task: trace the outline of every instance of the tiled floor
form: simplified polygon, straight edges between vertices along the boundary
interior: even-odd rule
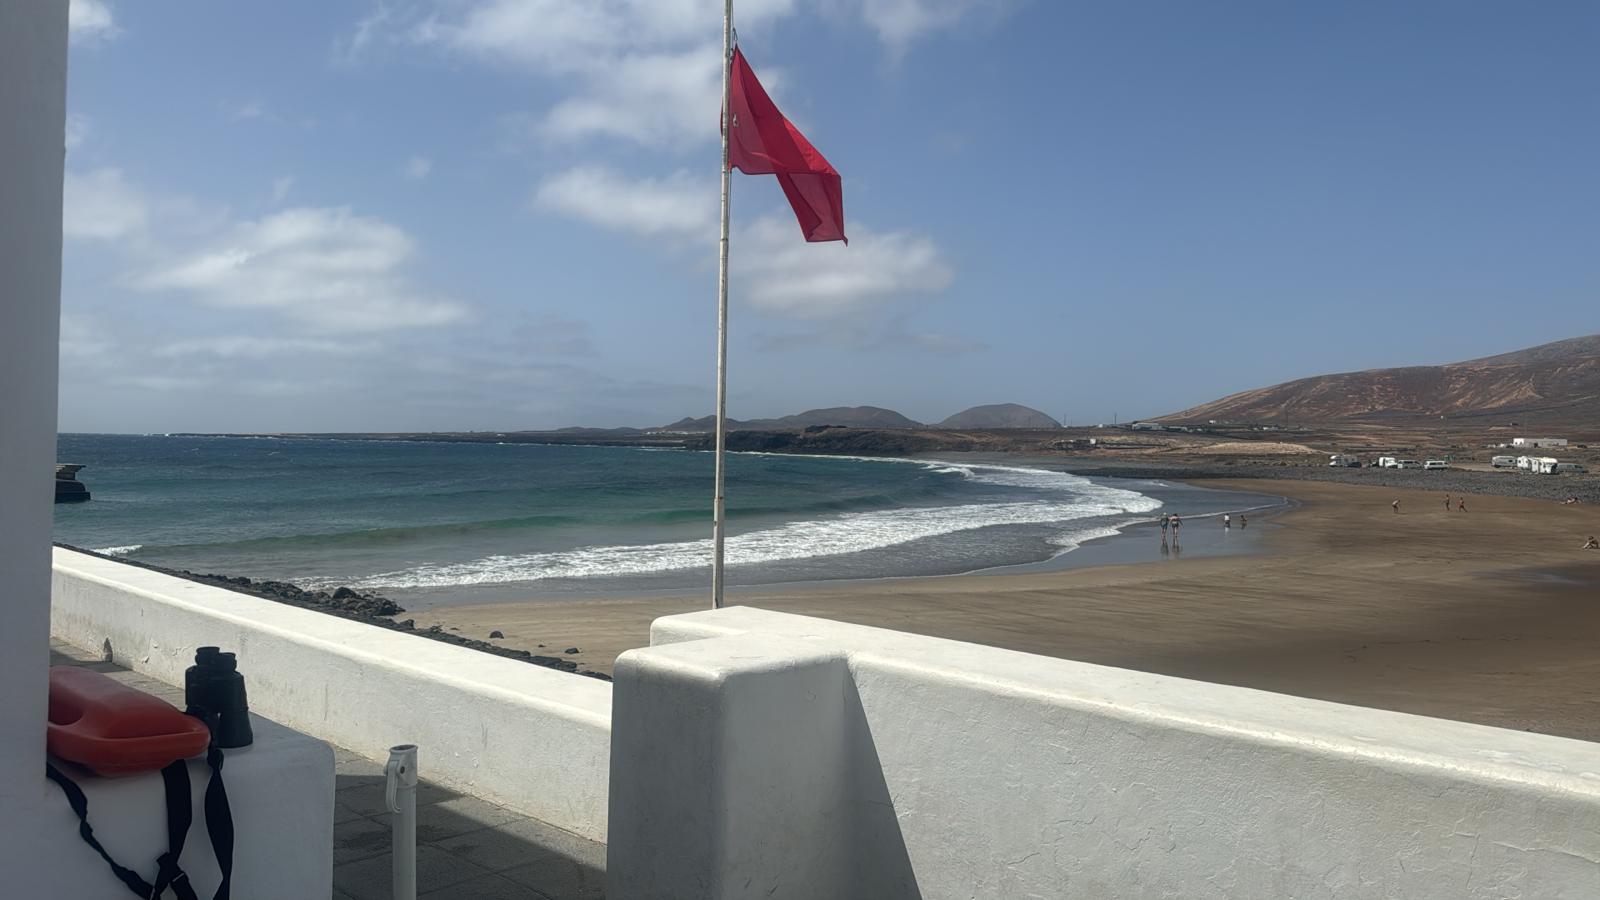
[[[604,900],[604,846],[490,803],[425,782],[418,787],[417,861],[418,895],[423,900],[452,898],[494,900]],[[390,900],[390,820],[384,809],[383,765],[336,746],[336,781],[334,839],[334,900]],[[75,664],[106,672],[118,680],[182,706],[182,690],[96,659],[70,646],[52,641],[52,664]],[[425,755],[418,768],[426,773]]]

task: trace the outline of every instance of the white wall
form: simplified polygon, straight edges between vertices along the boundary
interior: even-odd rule
[[[616,668],[608,897],[805,897],[805,884],[847,885],[828,896],[872,898],[1050,897],[1055,898],[1394,898],[1575,900],[1600,896],[1600,745],[1182,680],[746,608],[658,619],[650,648],[624,653]],[[848,773],[849,799],[831,805],[816,799],[838,796],[813,773],[831,766]],[[772,761],[757,773],[730,773],[720,760],[740,755]],[[848,672],[837,691],[818,682],[816,671],[833,658]],[[821,831],[855,848],[841,856],[807,837]],[[644,770],[674,773],[672,781],[631,775]],[[638,716],[651,717],[648,731],[629,727]],[[807,727],[772,730],[791,719]],[[786,688],[777,672],[799,679]]]
[[[116,663],[177,685],[197,646],[216,645],[237,651],[253,712],[381,761],[392,744],[418,743],[422,777],[508,807],[593,839],[605,840],[612,687],[608,683],[225,590],[72,551],[56,549],[51,626],[56,637],[92,650],[109,640]]]
[[[39,867],[30,829],[14,826],[29,821],[45,796],[43,745],[48,650],[49,546],[53,499],[52,466],[55,454],[57,360],[61,247],[67,21],[67,0],[3,0],[0,4],[0,614],[5,618],[0,630],[0,804],[7,827],[0,835],[0,871],[8,873],[11,889],[27,890]]]

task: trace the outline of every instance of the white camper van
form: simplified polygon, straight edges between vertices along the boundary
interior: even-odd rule
[[[1517,458],[1513,456],[1500,455],[1492,457],[1491,464],[1493,468],[1517,468]]]
[[[1385,468],[1394,468],[1398,467],[1398,459],[1390,456],[1378,457],[1377,463],[1378,467]]]
[[[1330,456],[1329,467],[1360,467],[1360,462],[1357,457],[1336,454]]]

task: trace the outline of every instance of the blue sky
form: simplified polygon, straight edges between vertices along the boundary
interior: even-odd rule
[[[876,404],[933,422],[970,404],[1016,401],[1081,424],[1165,413],[1233,391],[1320,372],[1465,359],[1600,330],[1600,7],[1588,3],[1030,2],[1023,0],[738,0],[741,46],[779,104],[843,174],[850,245],[804,243],[773,179],[735,175],[730,415],[755,418],[819,406]],[[714,332],[719,3],[709,0],[344,0],[258,4],[74,0],[68,135],[61,426],[67,431],[496,429],[661,423],[710,411]]]

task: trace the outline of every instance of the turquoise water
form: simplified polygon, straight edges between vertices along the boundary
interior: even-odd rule
[[[709,582],[712,456],[698,452],[606,447],[146,436],[61,435],[58,459],[87,465],[80,477],[94,492],[90,503],[56,507],[56,540],[155,564],[211,572],[290,580],[313,588],[347,584],[438,602],[594,592],[690,588]],[[1163,508],[1190,514],[1226,506],[1233,496],[1190,489],[1178,494],[1149,483],[1103,481],[1032,469],[930,462],[733,454],[728,468],[729,577],[732,584],[953,573],[1044,560]]]

